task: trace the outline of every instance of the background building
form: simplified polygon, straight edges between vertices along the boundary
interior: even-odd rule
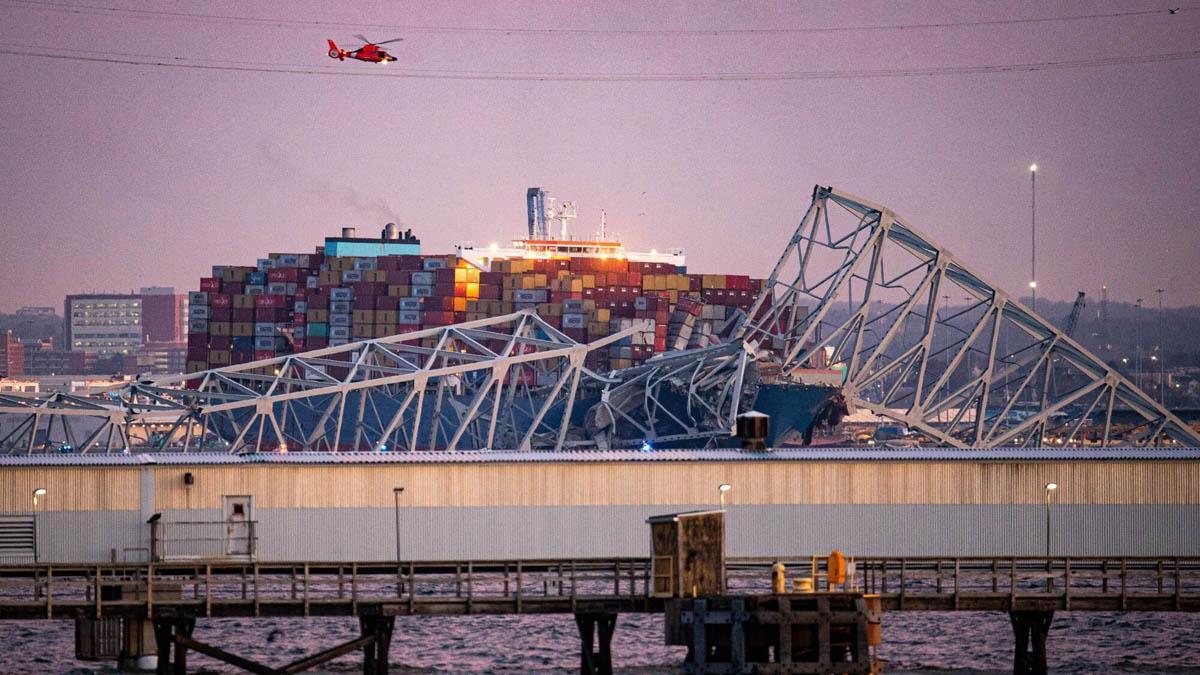
[[[11,330],[0,331],[0,377],[15,377],[25,374],[24,361],[24,351],[23,346],[13,335]]]
[[[135,294],[80,294],[67,296],[64,303],[64,325],[65,349],[93,353],[103,356],[122,355],[134,355],[144,342],[179,343],[186,339],[187,296],[176,294],[173,287],[147,287]]]

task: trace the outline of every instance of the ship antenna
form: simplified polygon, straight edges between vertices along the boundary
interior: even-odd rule
[[[604,209],[601,209],[600,226],[600,237],[601,241],[606,241],[606,213]]]

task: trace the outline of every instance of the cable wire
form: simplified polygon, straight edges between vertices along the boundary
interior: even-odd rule
[[[512,36],[583,35],[625,36],[751,36],[888,31],[905,31],[1033,24],[1174,15],[1200,10],[1196,6],[1142,10],[1119,11],[1042,17],[877,25],[808,27],[695,29],[627,29],[551,28],[421,25],[257,17],[241,15],[207,14],[58,2],[50,0],[0,0],[7,7],[81,14],[137,17],[154,19],[203,21],[254,25],[262,27],[297,27],[376,30],[440,33],[479,33]]]
[[[1102,67],[1132,64],[1168,62],[1200,59],[1200,50],[1141,55],[1008,64],[829,71],[732,72],[698,73],[630,73],[528,72],[427,70],[390,70],[384,73],[378,66],[372,71],[335,70],[298,64],[275,64],[264,66],[248,62],[224,62],[214,63],[183,57],[154,57],[159,60],[122,57],[81,56],[0,49],[0,55],[124,65],[221,71],[352,77],[451,80],[509,81],[608,82],[694,82],[717,81],[791,81],[919,77],[1044,71]]]

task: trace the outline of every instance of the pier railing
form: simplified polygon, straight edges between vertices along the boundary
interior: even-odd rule
[[[0,566],[0,619],[184,613],[200,616],[276,616],[359,615],[369,611],[396,614],[487,614],[662,611],[665,601],[651,596],[650,560],[638,558],[372,563],[297,562],[293,563],[209,562],[138,564]],[[855,558],[855,574],[843,585],[830,587],[823,560],[808,558],[782,559],[789,581],[798,577],[813,577],[817,591],[842,590],[880,595],[884,610],[924,611],[991,610],[1200,611],[1200,558],[908,558]],[[774,559],[728,559],[726,579],[729,594],[770,594]]]

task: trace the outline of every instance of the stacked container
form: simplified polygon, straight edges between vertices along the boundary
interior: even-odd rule
[[[696,275],[666,263],[643,263],[611,258],[513,259],[494,261],[490,270],[479,270],[456,256],[394,255],[371,257],[326,256],[320,247],[314,254],[273,253],[253,266],[216,266],[190,297],[188,364],[189,372],[468,321],[484,319],[533,308],[546,322],[578,342],[590,342],[643,322],[646,327],[612,345],[590,353],[588,366],[600,370],[628,367],[668,350],[711,345],[728,322],[751,307],[762,281],[736,275]]]

